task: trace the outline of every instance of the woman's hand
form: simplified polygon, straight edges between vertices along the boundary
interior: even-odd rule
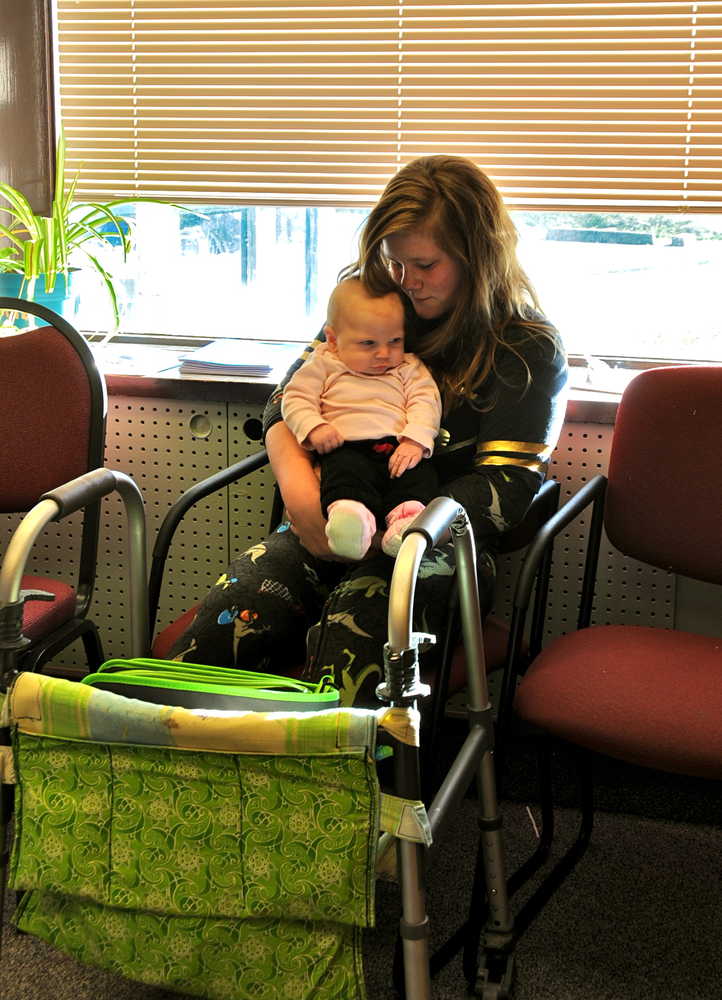
[[[325,522],[320,505],[320,483],[312,462],[312,455],[299,445],[295,437],[282,420],[270,426],[266,436],[266,444],[272,468],[291,522],[291,529],[299,538],[303,546],[313,555],[319,558],[333,560],[337,558],[329,548],[325,533]]]

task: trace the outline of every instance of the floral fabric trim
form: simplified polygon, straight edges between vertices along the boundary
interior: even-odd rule
[[[20,732],[71,739],[234,753],[298,754],[351,754],[362,756],[373,749],[378,716],[375,712],[361,709],[334,709],[316,712],[237,712],[190,709],[157,705],[47,675],[24,672],[17,677],[8,695],[10,716]]]

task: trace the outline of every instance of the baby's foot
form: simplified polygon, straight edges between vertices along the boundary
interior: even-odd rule
[[[325,531],[331,551],[338,556],[352,560],[361,560],[368,550],[376,530],[376,522],[374,516],[362,503],[351,500],[337,500],[328,506],[328,518]]]
[[[424,509],[425,505],[418,501],[407,501],[398,505],[389,512],[386,517],[387,529],[382,538],[382,549],[388,556],[396,557],[402,542],[402,537],[404,532]]]

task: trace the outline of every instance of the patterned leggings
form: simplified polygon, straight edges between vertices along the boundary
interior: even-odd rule
[[[285,523],[267,539],[236,558],[207,595],[191,625],[175,644],[170,655],[177,660],[271,671],[280,674],[299,674],[299,665],[306,663],[301,675],[311,680],[332,672],[344,705],[367,706],[377,704],[374,690],[383,677],[383,647],[387,639],[388,594],[394,562],[382,553],[351,565],[317,559],[307,552]],[[446,620],[450,588],[455,573],[450,543],[428,553],[421,563],[415,594],[413,629],[442,636]],[[496,566],[490,553],[477,553],[477,568],[482,609],[486,613],[492,601]]]

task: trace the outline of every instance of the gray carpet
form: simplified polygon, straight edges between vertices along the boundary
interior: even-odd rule
[[[579,866],[518,944],[514,996],[519,1000],[718,1000],[722,994],[722,832],[711,825],[599,812],[591,848]],[[5,933],[0,971],[1,1000],[171,1000],[176,994],[130,982],[117,976],[81,967],[43,943],[10,930]],[[454,929],[464,914],[474,846],[475,813],[472,801],[466,801],[445,837],[446,849],[438,857],[429,877],[429,905],[435,941]],[[389,983],[393,941],[398,915],[398,887],[379,882],[377,896],[377,928],[367,933],[365,950],[369,1000],[391,1000],[397,996]],[[506,801],[503,806],[506,848],[511,868],[533,848],[534,833],[525,805]],[[434,981],[434,997],[443,1000],[467,996],[459,956]],[[563,808],[559,818],[560,835],[572,835],[573,813]],[[709,799],[711,808],[717,809],[720,800]]]

